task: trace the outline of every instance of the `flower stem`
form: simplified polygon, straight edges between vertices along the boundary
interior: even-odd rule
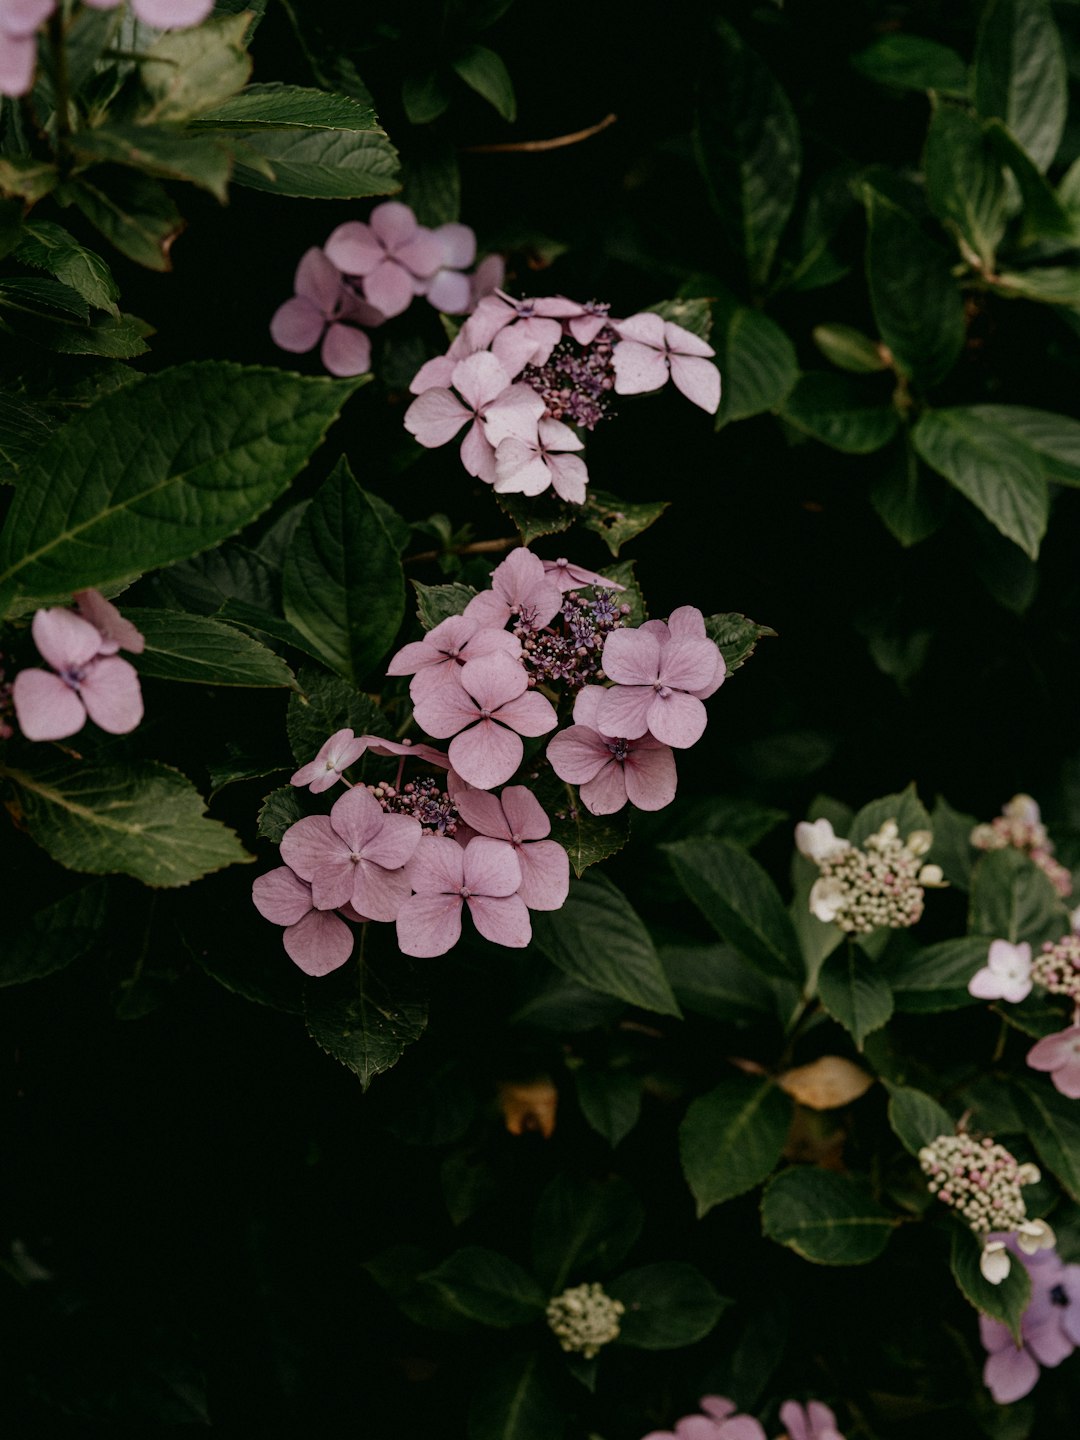
[[[65,39],[65,24],[63,12],[57,9],[48,21],[48,32],[53,64],[52,66],[55,96],[56,124],[57,147],[63,152],[72,133],[70,114],[69,80]]]
[[[513,548],[519,544],[519,540],[517,536],[472,542],[443,549],[421,552],[405,557],[404,563],[418,563],[436,560],[445,555],[496,553]]]

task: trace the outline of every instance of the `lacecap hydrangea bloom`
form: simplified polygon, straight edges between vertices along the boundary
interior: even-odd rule
[[[880,927],[903,928],[916,924],[923,912],[924,890],[945,884],[940,866],[921,862],[933,842],[930,832],[915,830],[902,840],[895,820],[888,820],[858,848],[835,834],[829,821],[821,819],[815,822],[799,822],[794,835],[799,851],[818,865],[821,875],[810,890],[809,909],[820,921],[834,923],[847,933],[869,933]]]
[[[971,831],[970,842],[976,849],[991,850],[1014,848],[1025,854],[1045,873],[1061,897],[1067,897],[1071,892],[1072,884],[1070,872],[1054,858],[1054,846],[1042,821],[1039,804],[1029,795],[1021,793],[1014,796],[1003,807],[1001,814],[988,823],[978,825]]]

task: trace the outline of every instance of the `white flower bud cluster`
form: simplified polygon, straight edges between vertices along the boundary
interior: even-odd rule
[[[971,831],[970,842],[973,847],[985,851],[1015,848],[1026,854],[1047,875],[1058,894],[1064,897],[1070,894],[1072,885],[1070,872],[1054,858],[1054,846],[1042,821],[1038,804],[1029,795],[1019,794],[1006,803],[1001,814],[988,823],[979,824]]]
[[[914,831],[902,842],[896,822],[892,819],[865,840],[863,850],[849,844],[816,858],[821,872],[810,893],[810,910],[821,920],[833,923],[848,933],[868,933],[882,927],[903,928],[916,924],[924,910],[924,887],[943,885],[942,871],[937,865],[922,865],[921,858],[929,849],[933,839],[929,831]]]
[[[598,1282],[569,1288],[549,1302],[546,1313],[548,1324],[564,1352],[578,1352],[586,1359],[594,1359],[601,1347],[617,1338],[620,1332],[619,1319],[625,1312],[624,1304],[608,1296]]]
[[[1080,935],[1073,933],[1056,942],[1045,942],[1031,969],[1031,978],[1033,982],[1051,993],[1067,996],[1075,1005],[1080,1005]]]

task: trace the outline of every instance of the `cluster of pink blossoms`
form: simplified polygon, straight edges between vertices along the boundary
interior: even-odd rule
[[[989,822],[977,825],[971,832],[970,843],[976,848],[986,851],[1010,848],[1016,848],[1029,857],[1048,877],[1060,896],[1068,897],[1073,886],[1070,872],[1054,858],[1054,846],[1041,819],[1040,807],[1030,795],[1018,794],[1003,806],[1002,813]]]
[[[401,760],[396,782],[351,787],[325,816],[304,817],[281,838],[282,867],[256,880],[252,896],[263,917],[285,927],[284,945],[291,958],[310,975],[321,975],[345,963],[354,948],[348,921],[394,921],[401,952],[418,958],[441,955],[458,943],[465,909],[484,938],[519,949],[531,942],[530,910],[559,910],[569,891],[569,861],[564,847],[550,837],[551,819],[529,787],[512,783],[525,758],[525,741],[551,734],[559,725],[554,683],[573,699],[573,723],[550,739],[546,756],[557,777],[580,787],[580,802],[594,814],[611,814],[629,803],[649,811],[665,807],[677,789],[673,749],[693,745],[706,727],[704,700],[722,684],[726,665],[699,612],[688,606],[631,630],[613,582],[564,560],[546,561],[520,548],[494,569],[490,588],[472,598],[462,615],[449,617],[392,657],[387,673],[409,677],[415,723],[448,750],[338,731],[291,780],[317,794],[334,786],[365,752]],[[405,760],[418,761],[446,776],[402,779]]]
[[[371,366],[371,343],[367,331],[404,312],[420,294],[442,313],[454,315],[470,313],[480,299],[502,282],[504,270],[501,256],[488,256],[476,266],[476,234],[466,225],[451,222],[433,230],[420,225],[409,205],[390,200],[373,208],[368,222],[345,222],[332,232],[323,248],[311,247],[302,258],[296,271],[293,297],[282,304],[271,319],[270,332],[277,346],[292,353],[306,353],[321,344],[321,360],[333,375],[348,376],[365,373]]]
[[[1037,985],[1049,994],[1063,995],[1073,1003],[1072,1023],[1064,1030],[1044,1036],[1028,1051],[1027,1062],[1032,1068],[1049,1074],[1056,1089],[1069,1099],[1080,1099],[1080,935],[1073,932],[1057,941],[1044,943],[1040,954],[1034,960],[1029,942],[1015,944],[997,939],[990,944],[986,965],[978,970],[968,983],[969,993],[981,999],[1021,1003]]]
[[[702,1413],[684,1417],[677,1422],[673,1431],[652,1431],[643,1440],[766,1440],[766,1431],[757,1419],[737,1412],[737,1406],[725,1396],[702,1396],[700,1407]],[[838,1429],[834,1412],[821,1402],[812,1400],[805,1406],[790,1399],[780,1406],[780,1421],[784,1426],[787,1440],[845,1440]]]
[[[583,504],[589,475],[580,454],[585,446],[580,434],[611,414],[613,397],[660,390],[669,379],[689,400],[713,414],[720,403],[720,373],[712,361],[715,351],[698,336],[650,311],[619,320],[609,316],[606,302],[577,302],[563,296],[517,299],[499,290],[481,299],[444,354],[422,365],[409,387],[417,397],[405,414],[405,427],[426,449],[447,445],[467,426],[459,448],[465,470],[499,492],[536,496],[550,488],[563,502]]]

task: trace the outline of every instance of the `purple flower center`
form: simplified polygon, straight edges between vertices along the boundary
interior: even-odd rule
[[[625,739],[620,738],[612,741],[608,742],[608,747],[611,752],[613,759],[620,763],[624,763],[628,755],[630,747],[629,741]]]
[[[1056,1306],[1064,1307],[1070,1305],[1070,1299],[1062,1284],[1057,1284],[1050,1290],[1050,1298],[1052,1303]]]

